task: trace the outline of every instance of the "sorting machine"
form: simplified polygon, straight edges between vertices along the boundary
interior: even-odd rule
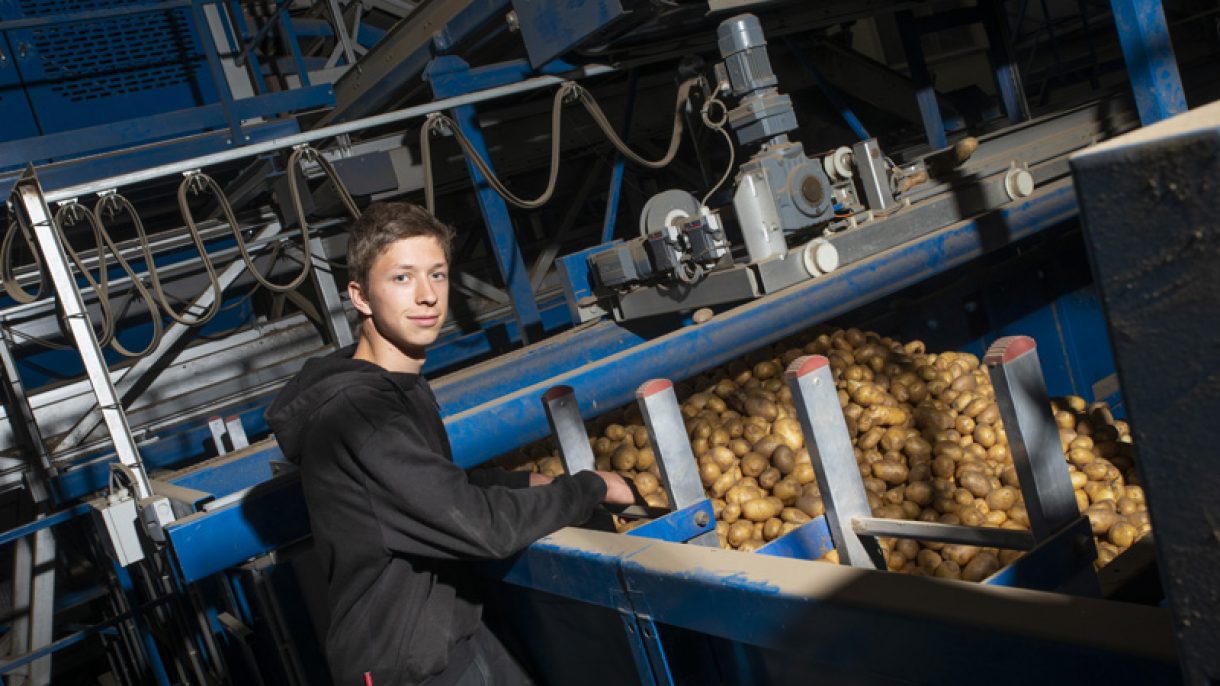
[[[5,487],[22,497],[28,520],[1,535],[14,566],[4,674],[36,684],[94,663],[126,683],[326,683],[315,626],[323,620],[298,474],[281,457],[261,411],[305,358],[352,343],[352,314],[344,299],[343,227],[366,200],[423,194],[441,218],[457,223],[475,205],[449,161],[465,165],[488,239],[478,259],[458,249],[456,286],[468,310],[448,327],[428,365],[459,465],[470,468],[549,436],[571,472],[593,466],[584,421],[633,401],[645,419],[672,511],[628,511],[652,520],[622,535],[597,525],[560,531],[509,560],[483,567],[490,580],[601,611],[602,659],[628,663],[640,683],[939,683],[984,666],[996,681],[1163,683],[1216,679],[1206,571],[1150,592],[1163,606],[1109,600],[1132,586],[1095,573],[1092,534],[1071,493],[1048,397],[1070,393],[1132,409],[1136,433],[1148,399],[1123,386],[1134,349],[1119,345],[1122,377],[1117,376],[1075,218],[1081,206],[1113,212],[1137,201],[1073,179],[1116,153],[1085,150],[1116,136],[1133,156],[1182,137],[1214,147],[1220,120],[1215,105],[1140,131],[1187,108],[1159,1],[1115,0],[1111,9],[1133,87],[1031,117],[998,3],[986,1],[939,16],[906,2],[799,8],[783,3],[580,3],[561,12],[545,3],[331,2],[312,14],[286,2],[256,12],[239,4],[194,0],[83,9],[0,17],[10,45],[32,31],[101,35],[126,17],[191,29],[151,120],[118,128],[123,112],[95,112],[89,126],[59,132],[41,109],[0,150],[8,201],[0,355],[5,377]],[[674,392],[677,382],[828,320],[865,323],[981,354],[993,381],[1032,524],[1029,533],[872,518],[825,358],[801,357],[786,372],[828,512],[752,555],[720,550]],[[579,246],[557,234],[528,271],[509,207],[544,208],[568,150],[553,119],[548,191],[534,201],[515,196],[497,176],[513,159],[486,140],[504,101],[553,91],[552,113],[579,101],[614,154],[605,221]],[[776,64],[801,61],[801,36],[879,13],[898,12],[923,137],[870,136],[833,88],[826,88],[854,141],[817,153]],[[1003,117],[963,123],[931,86],[918,37],[941,27],[981,24]],[[680,82],[667,154],[648,161],[596,104],[618,72],[668,72],[662,83]],[[978,586],[886,573],[878,536],[968,543],[1029,552]],[[722,170],[701,185],[660,189],[619,222],[625,159],[662,168],[684,148],[686,133]],[[1173,192],[1180,167],[1161,165],[1159,212],[1206,200]],[[1116,256],[1090,244],[1108,312],[1125,311],[1106,274]],[[559,683],[573,679],[533,646],[541,670]],[[1118,565],[1148,574],[1146,544]],[[527,58],[483,65],[510,42]],[[588,182],[570,200],[569,227],[588,196]],[[16,88],[42,93],[24,70]],[[834,548],[842,566],[812,562]],[[1150,481],[1153,521],[1160,525],[1155,481]],[[36,351],[30,343],[50,341],[67,350]],[[28,292],[45,279],[54,299]],[[1112,240],[1090,223],[1089,241]],[[14,269],[24,243],[31,265]],[[175,87],[196,100],[170,103]],[[310,84],[329,69],[334,83]]]

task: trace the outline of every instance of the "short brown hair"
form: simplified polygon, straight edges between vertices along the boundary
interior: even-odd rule
[[[424,208],[408,202],[379,202],[369,205],[349,230],[346,259],[348,267],[349,279],[355,281],[362,287],[366,287],[371,267],[380,254],[394,241],[421,236],[431,236],[439,242],[448,261],[454,232],[452,228],[438,220]]]

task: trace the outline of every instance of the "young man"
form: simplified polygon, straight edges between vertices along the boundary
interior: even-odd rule
[[[325,648],[335,684],[411,684],[524,683],[528,680],[480,621],[481,605],[468,560],[505,558],[560,527],[585,522],[599,503],[630,504],[633,495],[621,476],[591,471],[552,479],[539,475],[483,469],[468,475],[454,464],[436,401],[421,373],[427,346],[436,340],[447,313],[450,229],[419,207],[404,202],[371,205],[351,229],[348,245],[349,295],[360,316],[358,343],[352,348],[308,361],[298,376],[281,391],[266,416],[286,457],[299,464],[315,542],[325,565],[330,616]]]

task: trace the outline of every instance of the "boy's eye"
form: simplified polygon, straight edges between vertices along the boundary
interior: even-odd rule
[[[447,273],[443,272],[437,272],[432,275],[432,279],[439,281],[445,281],[448,277]]]
[[[409,279],[409,275],[404,273],[405,274],[397,274],[393,277],[395,282],[405,282]]]

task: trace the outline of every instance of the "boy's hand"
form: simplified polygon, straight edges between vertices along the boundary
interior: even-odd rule
[[[627,506],[634,504],[636,499],[632,489],[621,475],[612,472],[596,471],[595,473],[605,481],[607,488],[607,492],[603,501],[605,504]]]
[[[529,475],[529,486],[531,487],[548,485],[553,482],[554,478],[540,473],[532,472]]]

